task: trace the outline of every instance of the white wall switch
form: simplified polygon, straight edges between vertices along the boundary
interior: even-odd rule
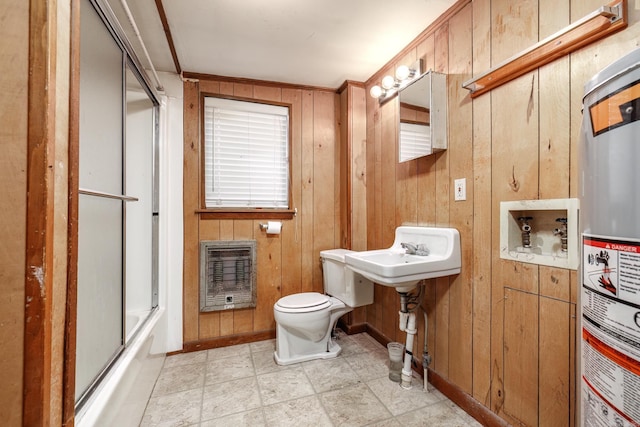
[[[462,201],[466,200],[466,178],[463,178],[459,179],[455,179],[454,182],[454,200],[457,201]]]

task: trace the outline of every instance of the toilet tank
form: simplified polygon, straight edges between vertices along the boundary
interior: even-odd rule
[[[372,304],[374,295],[374,284],[369,280],[347,268],[344,259],[344,254],[354,252],[346,249],[333,249],[320,252],[323,269],[323,281],[325,293],[339,299],[350,307],[357,307]]]

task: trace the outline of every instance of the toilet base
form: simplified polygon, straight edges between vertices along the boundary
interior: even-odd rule
[[[277,351],[274,351],[274,360],[277,364],[282,366],[314,360],[319,359],[329,359],[337,357],[342,351],[341,347],[332,339],[330,337],[329,351],[325,351],[317,353],[305,355],[299,355],[288,358],[280,358]]]

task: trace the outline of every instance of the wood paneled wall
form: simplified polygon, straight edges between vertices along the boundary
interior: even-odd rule
[[[340,147],[340,96],[333,91],[296,88],[230,79],[218,80],[211,78],[184,82],[184,342],[197,346],[233,342],[244,337],[275,336],[273,305],[280,297],[298,292],[313,291],[323,292],[319,254],[321,250],[341,247],[343,234],[341,224],[342,201],[340,196],[341,178]],[[259,223],[268,219],[202,219],[195,211],[200,208],[200,153],[202,149],[200,138],[200,94],[216,94],[291,104],[292,208],[297,208],[297,216],[283,221],[282,234],[269,236],[259,229]],[[257,308],[199,313],[199,240],[234,240],[255,239],[257,243]]]
[[[3,380],[0,390],[0,417],[3,425],[62,425],[65,307],[67,279],[68,153],[70,18],[71,2],[9,0],[0,3],[0,14],[3,24],[0,30],[0,142],[2,149],[0,160],[0,208],[2,212],[0,254],[0,374]]]
[[[347,81],[343,87],[339,89],[340,99],[340,159],[341,171],[340,188],[341,206],[342,242],[341,247],[357,251],[367,250],[367,240],[366,204],[367,186],[366,115],[366,96],[363,84]],[[366,326],[366,307],[358,307],[345,316],[343,325],[358,327]]]
[[[424,58],[427,67],[448,74],[449,114],[449,149],[443,152],[405,163],[397,164],[397,124],[399,112],[393,101],[380,107],[375,99],[367,98],[367,226],[368,250],[388,247],[393,241],[395,227],[404,224],[455,227],[461,232],[462,270],[459,275],[428,281],[423,305],[428,313],[428,347],[433,359],[432,367],[439,375],[514,426],[573,425],[575,417],[575,342],[577,277],[575,271],[502,260],[499,256],[499,207],[501,201],[577,197],[577,153],[584,83],[602,68],[638,46],[640,11],[630,2],[629,27],[623,31],[540,68],[473,100],[460,84],[599,8],[604,3],[596,0],[528,0],[515,2],[507,0],[461,0],[438,22],[409,45],[367,82],[367,90],[400,65],[409,65],[418,58]],[[367,309],[367,323],[385,339],[403,342],[406,336],[397,329],[399,299],[393,290],[376,285],[375,303]],[[467,201],[453,201],[453,179],[467,179]],[[424,322],[420,318],[415,355],[422,353]]]
[[[0,15],[11,17],[2,25],[0,43],[3,58],[12,58],[0,62],[0,92],[0,110],[2,114],[0,121],[0,137],[3,153],[0,157],[0,180],[3,184],[0,190],[0,206],[2,210],[0,256],[0,281],[2,288],[0,296],[0,356],[3,385],[0,389],[0,418],[9,425],[20,425],[22,418],[22,390],[24,318],[26,226],[25,220],[26,214],[27,119],[28,81],[29,3],[19,0],[1,3]]]

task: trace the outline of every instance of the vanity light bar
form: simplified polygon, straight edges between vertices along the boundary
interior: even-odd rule
[[[370,95],[374,98],[378,99],[379,103],[382,104],[389,100],[401,90],[418,77],[422,75],[423,62],[421,58],[411,66],[402,65],[396,68],[395,77],[388,75],[383,78],[380,85],[374,85],[370,90]]]

